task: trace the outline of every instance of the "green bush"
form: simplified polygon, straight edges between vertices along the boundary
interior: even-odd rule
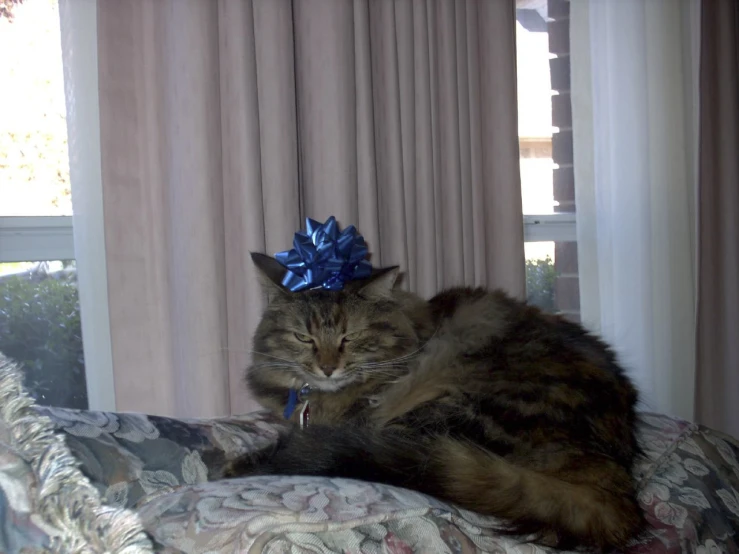
[[[86,409],[88,405],[87,399],[77,284],[74,272],[49,275],[42,267],[38,270],[20,275],[4,277],[0,280],[0,352],[23,365],[28,389],[40,404]]]
[[[537,306],[547,312],[553,313],[557,311],[556,306],[555,290],[556,272],[553,261],[549,255],[543,259],[526,260],[526,281],[527,301],[531,304]]]

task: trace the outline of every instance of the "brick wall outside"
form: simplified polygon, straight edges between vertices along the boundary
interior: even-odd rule
[[[573,166],[572,112],[570,90],[570,7],[569,0],[547,0],[548,20],[549,51],[553,56],[550,62],[551,86],[553,92],[552,101],[552,125],[560,129],[552,136],[552,160],[558,167],[554,169],[553,179],[554,199],[560,204],[554,208],[556,212],[575,212],[575,188]],[[558,274],[555,286],[557,308],[566,316],[575,321],[580,321],[580,302],[578,268],[577,242],[555,242],[555,268]]]

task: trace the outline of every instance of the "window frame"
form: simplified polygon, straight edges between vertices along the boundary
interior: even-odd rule
[[[0,263],[27,262],[75,259],[75,253],[73,231],[73,222],[71,216],[2,216],[0,220]]]
[[[59,0],[59,12],[70,165],[73,216],[0,216],[0,263],[75,259],[76,265],[88,401],[88,409],[95,411],[116,411],[116,406],[108,300],[100,146],[100,130],[97,51],[97,1]]]
[[[524,242],[577,242],[577,228],[576,213],[572,212],[560,212],[562,213],[544,214],[524,214]]]
[[[89,410],[116,411],[110,316],[109,311],[101,159],[97,42],[97,1],[59,0],[62,54],[65,90],[73,213],[73,228],[85,363]]]

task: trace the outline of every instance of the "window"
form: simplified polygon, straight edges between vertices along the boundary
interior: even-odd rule
[[[0,58],[0,104],[3,108],[0,113],[0,216],[44,216],[72,214],[63,77],[58,7],[56,1],[42,0],[12,6],[12,19],[0,16],[0,51],[4,53]]]
[[[3,108],[0,112],[0,351],[23,364],[28,388],[40,404],[88,408],[73,235],[71,194],[59,14],[57,0],[38,0],[19,4],[7,3],[0,14],[0,55],[0,104]]]
[[[40,262],[0,263],[0,351],[21,363],[25,371],[26,385],[40,404],[83,409],[88,408],[80,319],[79,301],[75,266],[72,259]]]
[[[517,0],[517,55],[519,119],[519,142],[521,161],[522,202],[524,215],[527,288],[527,300],[549,312],[560,313],[573,320],[579,321],[579,283],[577,254],[575,191],[573,169],[572,126],[569,69],[569,2],[565,0]]]

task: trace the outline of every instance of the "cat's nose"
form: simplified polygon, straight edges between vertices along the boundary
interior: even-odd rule
[[[326,366],[322,365],[320,368],[325,375],[326,377],[330,377],[334,372],[336,368],[332,366]]]

